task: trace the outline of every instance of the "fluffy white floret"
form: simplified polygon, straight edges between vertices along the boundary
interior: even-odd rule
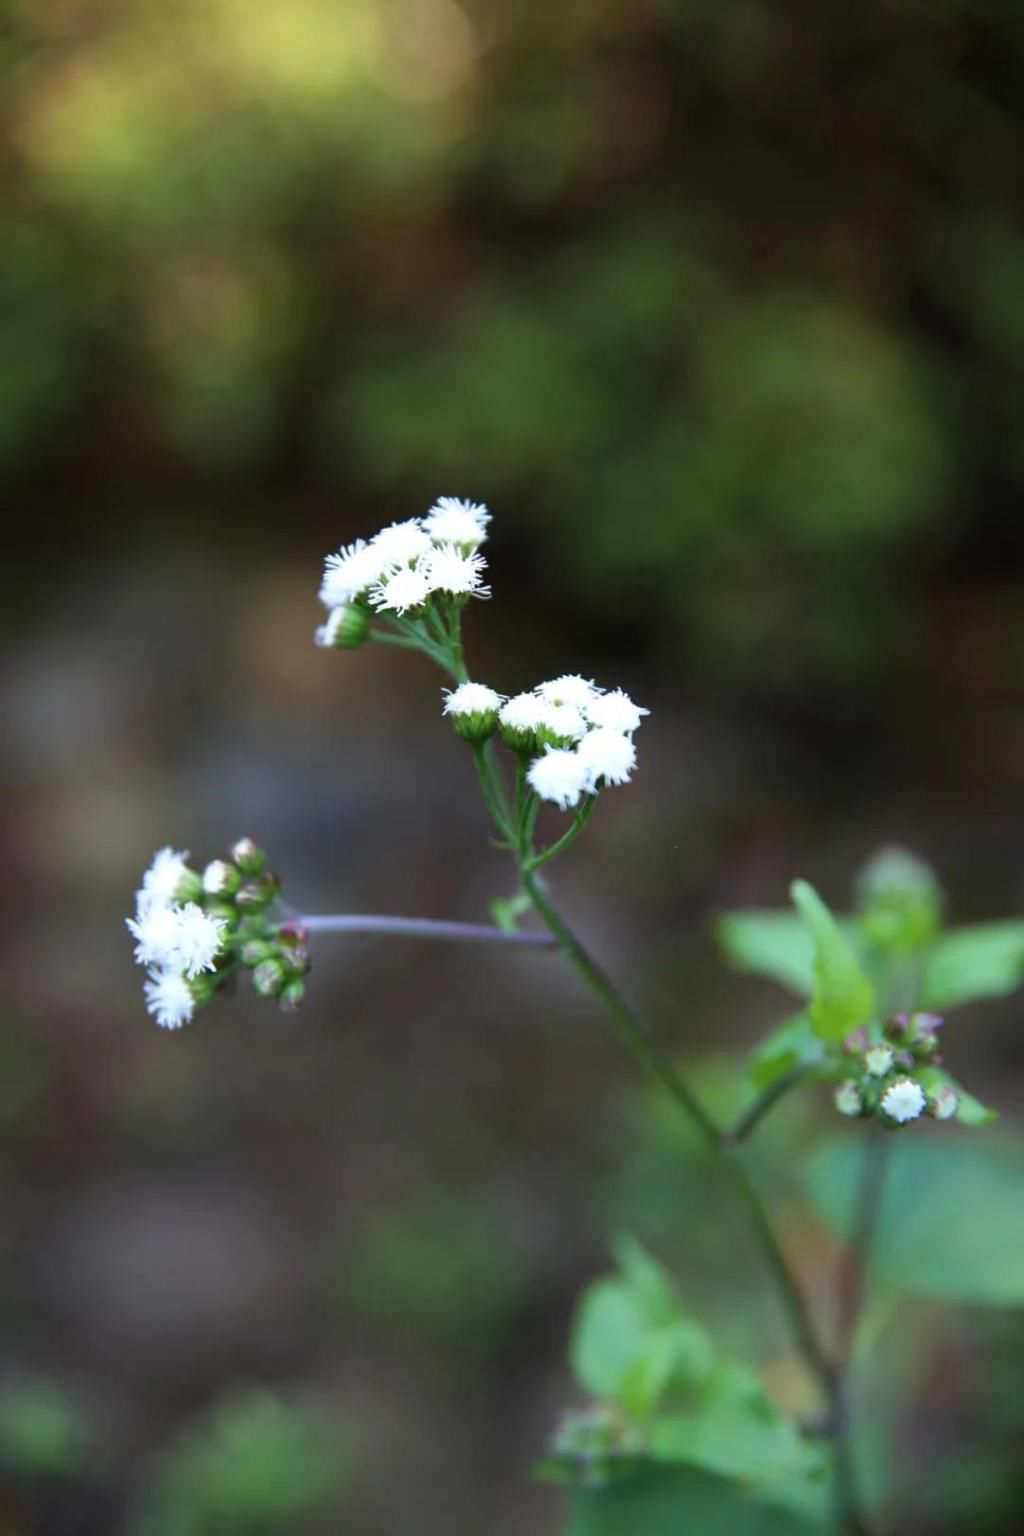
[[[573,705],[554,703],[541,699],[540,728],[548,732],[553,736],[575,742],[580,740],[587,732],[587,723],[581,711]]]
[[[189,1022],[194,1015],[195,1001],[185,976],[175,972],[154,970],[144,984],[147,1010],[154,1016],[158,1025],[164,1028],[176,1029]]]
[[[371,541],[370,548],[378,563],[376,575],[380,576],[388,567],[412,564],[432,548],[432,541],[419,519],[410,519],[403,522],[393,524],[380,531]]]
[[[649,710],[636,705],[622,689],[616,689],[604,694],[595,695],[583,707],[588,720],[594,727],[613,730],[630,735],[640,726],[643,717],[649,714]]]
[[[326,558],[324,574],[319,594],[320,600],[330,609],[340,608],[364,593],[379,579],[389,562],[383,559],[379,550],[360,539]]]
[[[424,606],[433,588],[421,563],[415,566],[404,566],[394,569],[384,576],[378,584],[371,589],[370,602],[378,611],[392,610],[402,615],[408,611]]]
[[[206,913],[195,902],[179,906],[154,905],[140,908],[135,919],[126,919],[129,930],[136,939],[135,958],[141,965],[157,967],[162,970],[184,972],[190,977],[214,969],[217,956],[222,949],[226,927],[224,922]]]
[[[435,543],[475,548],[486,538],[491,515],[485,505],[454,497],[442,496],[435,503],[423,521],[427,532]]]
[[[135,919],[126,918],[126,925],[137,942],[134,952],[134,959],[140,964],[146,966],[173,966],[177,963],[180,926],[179,909],[173,906],[155,902],[147,903],[142,899],[145,893],[140,893],[140,902]]]
[[[882,1096],[881,1107],[884,1113],[891,1119],[902,1124],[918,1118],[925,1109],[926,1099],[923,1091],[918,1083],[909,1078],[901,1078],[892,1084]]]
[[[545,707],[544,702],[535,693],[525,692],[509,698],[502,706],[499,713],[499,722],[510,730],[527,732],[537,730],[543,721]]]
[[[444,544],[432,549],[422,562],[432,591],[442,591],[455,596],[475,596],[483,598],[490,596],[490,589],[483,583],[482,574],[486,567],[486,560],[477,550],[467,554],[452,544]]]
[[[177,956],[181,966],[189,978],[215,968],[216,960],[223,946],[226,929],[224,921],[208,914],[197,903],[188,903],[177,909],[178,923]]]
[[[142,886],[137,895],[137,901],[140,908],[151,905],[167,905],[173,902],[181,880],[188,873],[187,860],[189,856],[187,851],[178,852],[167,846],[156,853],[149,869],[144,873]]]
[[[636,763],[636,752],[631,738],[617,730],[606,728],[598,728],[589,732],[578,745],[577,754],[583,769],[585,786],[592,792],[600,781],[610,785],[618,785],[628,782]]]
[[[585,769],[576,751],[557,749],[547,749],[544,755],[534,760],[527,774],[528,783],[540,798],[555,804],[565,810],[573,808],[578,804],[586,786]]]
[[[592,680],[586,680],[581,675],[567,674],[540,684],[535,691],[539,697],[550,703],[570,705],[579,710],[585,711],[592,701],[598,696],[600,691]]]
[[[488,686],[474,682],[467,682],[446,693],[443,714],[448,715],[481,715],[495,713],[501,708],[502,696]]]

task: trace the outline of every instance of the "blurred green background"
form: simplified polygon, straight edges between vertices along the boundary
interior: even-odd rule
[[[563,0],[6,0],[3,31],[0,449],[10,518],[2,566],[3,1027],[0,1033],[0,1530],[7,1536],[242,1533],[558,1531],[558,1496],[524,1475],[573,1393],[563,1354],[572,1299],[624,1224],[671,1256],[684,1289],[798,1408],[795,1367],[752,1264],[730,1262],[733,1215],[690,1192],[629,1065],[574,982],[544,958],[321,940],[307,1006],[286,1019],[246,996],[169,1038],[147,1020],[121,919],[152,849],[169,841],[205,860],[243,831],[264,841],[299,907],[479,917],[509,877],[487,840],[465,756],[440,723],[438,681],[418,658],[314,651],[320,560],[329,549],[454,493],[490,503],[492,604],[473,608],[468,637],[476,675],[510,691],[568,669],[627,686],[650,708],[635,787],[615,793],[557,879],[566,906],[669,1043],[693,1058],[742,1050],[781,1012],[775,992],[724,973],[707,936],[708,914],[734,904],[778,905],[798,872],[844,906],[856,867],[879,842],[903,841],[938,865],[958,921],[1020,911],[1024,836],[1024,245],[1020,95],[1024,10],[1009,1]],[[883,1382],[903,1477],[932,1489],[898,1514],[901,1533],[1019,1530],[1024,1324],[1014,1315],[920,1305],[901,1333],[898,1385]],[[948,1051],[954,1068],[1013,1119],[1023,1061],[1014,1001],[966,1012]],[[790,1189],[786,1229],[820,1289],[834,1257],[823,1227]],[[816,1130],[804,1120],[777,1133],[780,1167]]]

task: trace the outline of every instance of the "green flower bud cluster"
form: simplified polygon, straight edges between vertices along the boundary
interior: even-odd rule
[[[858,880],[858,902],[864,931],[878,948],[889,954],[909,954],[921,949],[934,938],[939,928],[942,909],[942,893],[934,873],[926,863],[901,848],[887,848],[875,855],[862,870]]]
[[[958,1095],[949,1083],[936,1083],[934,1070],[942,1062],[938,1052],[938,1031],[944,1021],[933,1013],[898,1014],[884,1025],[881,1039],[872,1040],[864,1028],[848,1036],[842,1048],[855,1072],[835,1089],[834,1100],[839,1113],[852,1118],[876,1118],[889,1128],[905,1124],[926,1114],[938,1119],[950,1119],[958,1110]]]
[[[553,1434],[550,1445],[551,1468],[559,1477],[588,1486],[601,1486],[631,1473],[647,1448],[644,1438],[637,1428],[629,1423],[615,1405],[607,1402],[567,1412]]]
[[[292,1012],[303,998],[305,990],[304,976],[311,966],[305,930],[295,924],[280,924],[271,918],[270,910],[278,896],[280,885],[277,875],[266,867],[266,854],[248,837],[235,842],[227,858],[211,861],[202,876],[207,909],[227,924],[234,966],[249,970],[253,987],[259,996],[277,999],[282,1009]]]

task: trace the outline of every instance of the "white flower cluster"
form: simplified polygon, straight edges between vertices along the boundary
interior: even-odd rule
[[[187,897],[202,890],[200,878],[187,866],[188,855],[167,847],[157,852],[136,896],[136,916],[125,921],[136,942],[135,960],[148,970],[144,990],[147,1008],[161,1027],[175,1029],[191,1020],[197,1003],[190,981],[202,973],[213,970],[224,946],[227,924],[205,912],[197,902]]]
[[[595,793],[601,786],[627,783],[637,762],[633,736],[648,711],[635,704],[622,689],[605,692],[593,682],[576,675],[566,675],[538,685],[533,691],[506,698],[482,684],[467,683],[447,694],[444,711],[468,739],[483,739],[497,724],[506,743],[522,755],[534,757],[527,774],[529,785],[541,798],[567,810],[576,807],[584,795]]]
[[[360,539],[327,557],[319,597],[331,613],[327,623],[317,631],[317,644],[326,645],[344,644],[343,617],[353,605],[368,606],[380,613],[393,612],[400,616],[420,611],[436,593],[456,598],[488,597],[491,591],[482,581],[486,563],[478,548],[486,537],[490,514],[485,506],[453,497],[441,497],[425,516],[390,525],[368,541]]]

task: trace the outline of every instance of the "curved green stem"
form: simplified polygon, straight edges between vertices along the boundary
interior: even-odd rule
[[[568,830],[554,843],[527,859],[525,867],[531,871],[536,871],[565,851],[572,844],[585,828],[596,803],[596,795],[590,795],[576,815]]]
[[[495,826],[505,843],[510,847],[515,848],[515,835],[501,804],[495,788],[484,745],[478,743],[471,745],[476,770],[481,789],[488,811]]]
[[[773,1107],[785,1097],[793,1087],[803,1080],[813,1071],[813,1066],[802,1062],[784,1073],[758,1096],[738,1117],[731,1127],[722,1133],[725,1140],[734,1144],[744,1141]]]

